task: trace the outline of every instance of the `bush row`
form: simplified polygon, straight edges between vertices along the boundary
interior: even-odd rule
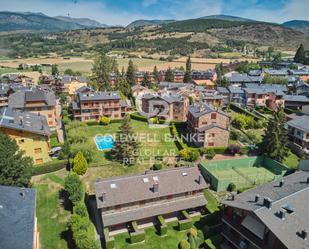
[[[261,118],[246,110],[241,107],[236,105],[232,103],[230,103],[229,106],[229,108],[236,112],[245,114],[250,116],[254,118],[256,121],[261,120]]]
[[[131,113],[130,115],[131,119],[144,122],[148,122],[147,118],[137,113]]]
[[[36,166],[33,168],[32,175],[37,175],[49,173],[56,171],[57,171],[66,167],[68,162],[66,161],[68,160],[58,160],[50,162],[37,166]]]
[[[173,122],[171,125],[170,130],[171,128],[171,135],[178,140],[177,141],[178,146],[177,146],[180,150],[188,148],[188,146],[184,143],[182,139],[181,139],[176,127],[175,123]]]
[[[104,228],[104,229],[103,233],[104,231],[105,245],[106,249],[113,249],[114,247],[115,242],[114,237],[110,237],[109,234],[109,230],[108,228]]]

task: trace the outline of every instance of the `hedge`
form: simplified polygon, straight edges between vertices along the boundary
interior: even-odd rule
[[[261,118],[254,114],[244,109],[243,108],[236,105],[232,103],[229,104],[231,109],[236,112],[241,113],[248,115],[252,117],[257,121],[257,120],[261,120]]]
[[[165,221],[163,217],[161,216],[156,217],[158,218],[159,224],[159,234],[162,236],[167,234],[167,226]]]
[[[298,113],[302,111],[296,110],[295,110],[288,108],[284,108],[284,112],[287,114],[289,114]]]
[[[136,221],[135,221],[131,223],[132,227],[134,231],[135,232],[130,233],[130,242],[133,243],[137,243],[141,242],[145,240],[145,232],[143,230],[139,230]]]
[[[183,141],[179,135],[179,134],[176,127],[175,123],[173,122],[171,125],[170,129],[172,136],[173,136],[178,140],[174,142],[178,143],[176,145],[178,148],[180,150],[188,148],[188,147]]]
[[[131,113],[130,115],[131,119],[144,122],[148,122],[148,119],[145,117],[137,113]]]
[[[42,164],[38,166],[33,167],[32,176],[37,175],[49,173],[60,170],[61,169],[66,168],[68,161],[66,160],[58,160],[50,162],[43,164]]]
[[[90,120],[85,123],[89,126],[94,126],[99,124],[99,122],[95,120]]]
[[[104,228],[104,232],[105,244],[106,249],[112,249],[114,248],[114,244],[115,242],[114,237],[110,237],[109,234],[109,230],[108,228]]]
[[[187,210],[186,212],[185,210],[181,212],[181,215],[186,219],[182,220],[179,220],[178,225],[179,223],[179,229],[180,231],[187,230],[191,228],[192,228],[193,224],[193,222],[191,218],[187,212]]]

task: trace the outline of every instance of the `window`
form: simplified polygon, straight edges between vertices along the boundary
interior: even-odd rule
[[[209,141],[208,146],[214,146],[214,142],[210,142]]]
[[[216,113],[211,113],[211,119],[216,119]]]
[[[43,163],[43,159],[41,158],[35,160],[36,164],[42,164]]]
[[[53,122],[52,121],[48,121],[48,125],[53,125]]]
[[[213,133],[212,132],[211,137],[215,137],[215,133]]]
[[[38,154],[42,152],[42,149],[40,148],[35,148],[34,150],[35,154]]]

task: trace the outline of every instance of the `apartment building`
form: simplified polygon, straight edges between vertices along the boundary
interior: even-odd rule
[[[36,114],[17,110],[13,110],[9,107],[5,107],[0,109],[0,131],[6,134],[10,137],[15,140],[20,149],[24,151],[26,156],[32,157],[35,164],[41,164],[50,161],[49,152],[50,148],[49,139],[51,133],[45,117],[41,115]]]
[[[129,101],[121,100],[120,96],[118,92],[95,92],[91,93],[78,93],[74,102],[72,102],[72,106],[73,116],[75,120],[84,121],[96,120],[99,121],[101,117],[105,116],[111,119],[120,119],[124,117],[125,113],[131,110],[131,106]]]
[[[0,248],[7,249],[40,249],[39,238],[39,233],[37,224],[36,211],[36,190],[32,188],[23,188],[7,186],[0,186],[0,222],[1,226],[0,233]]]
[[[58,125],[56,119],[57,119],[56,110],[56,99],[55,95],[53,91],[46,91],[42,89],[36,88],[31,88],[24,90],[18,91],[10,95],[8,99],[8,106],[14,110],[20,110],[35,113],[46,117],[49,127],[54,128]]]
[[[163,92],[159,94],[146,94],[142,96],[142,108],[143,112],[150,115],[155,114],[153,111],[156,108],[161,111],[161,112],[165,110],[165,105],[168,106],[168,110],[166,114],[160,116],[160,113],[158,116],[162,118],[169,120],[186,121],[187,117],[188,110],[189,104],[189,97],[181,95],[175,92]]]
[[[307,208],[309,197],[309,171],[298,171],[290,175],[284,177],[280,180],[265,184],[237,195],[232,193],[230,197],[223,201],[224,209],[224,214],[222,219],[223,225],[222,235],[225,240],[220,248],[228,248],[237,249],[241,248],[264,249],[300,249],[309,248],[308,231],[309,212]]]
[[[174,76],[174,82],[179,83],[183,83],[185,73],[182,71],[178,70],[174,70],[173,72]],[[164,83],[165,79],[166,70],[161,70],[159,73],[159,81]]]
[[[285,98],[284,100],[285,93],[281,87],[276,85],[268,85],[252,84],[250,85],[246,85],[248,86],[242,89],[244,90],[245,102],[246,106],[252,106],[250,107],[260,106],[264,106],[274,110],[280,105],[283,106],[285,105]]]
[[[207,203],[203,193],[204,189],[208,187],[198,168],[199,167],[181,167],[166,170],[154,171],[147,171],[143,174],[119,177],[96,181],[94,185],[97,207],[102,219],[103,227],[108,227],[110,231],[126,228],[130,222],[135,221],[140,225],[151,222],[155,222],[157,216],[161,215],[165,218],[177,217],[180,211],[185,210],[195,210],[203,206]]]
[[[242,88],[235,86],[229,86],[227,88],[229,92],[229,102],[231,102],[239,105],[243,105],[245,101],[244,96],[245,98],[244,90]]]
[[[229,137],[229,133],[230,117],[224,112],[205,103],[198,103],[190,106],[189,108],[187,120],[188,128],[192,135],[192,139],[195,144],[199,146],[208,147],[215,147],[228,146]]]
[[[304,116],[299,116],[287,122],[289,140],[299,145],[304,149],[309,150],[309,116],[307,115],[302,115]]]
[[[215,81],[217,79],[217,75],[215,70],[208,69],[210,70],[203,71],[197,70],[193,70],[192,73],[192,79],[195,80],[208,80]]]

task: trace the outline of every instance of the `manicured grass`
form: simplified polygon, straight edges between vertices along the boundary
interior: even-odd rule
[[[64,249],[68,248],[66,238],[67,222],[70,216],[70,211],[65,210],[63,206],[60,203],[59,192],[62,188],[63,180],[62,178],[54,174],[48,174],[48,175],[37,177],[34,186],[37,190],[36,213],[38,221],[38,229],[40,233],[40,243],[42,249]]]
[[[287,158],[286,157],[283,163],[288,167],[292,169],[297,169],[298,167],[299,162],[300,158],[295,154],[291,152],[289,152],[289,154]]]
[[[206,206],[208,210],[211,213],[215,213],[213,212],[219,211],[219,204],[217,200],[210,191],[206,189],[204,192],[204,195],[208,202]]]

